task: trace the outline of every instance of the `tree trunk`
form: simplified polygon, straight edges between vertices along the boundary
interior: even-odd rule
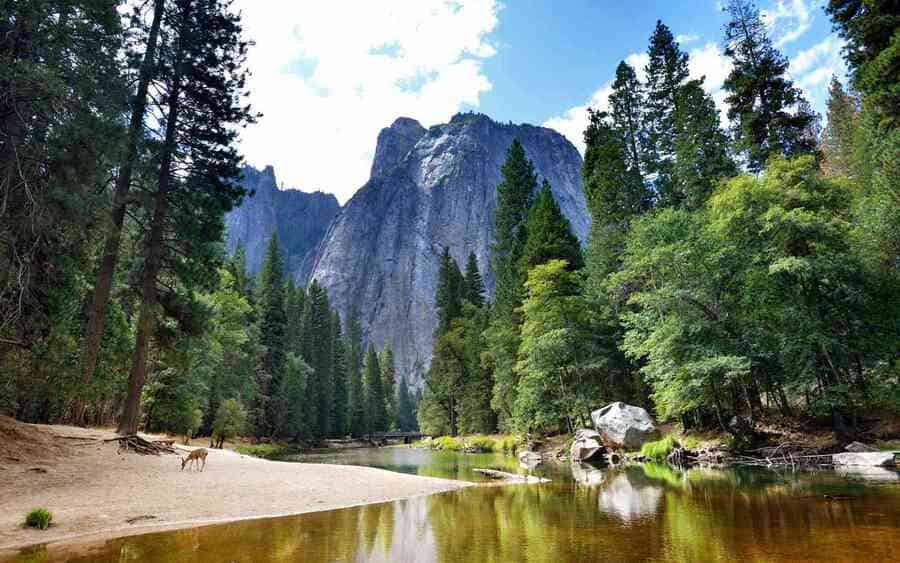
[[[136,433],[139,425],[141,392],[146,378],[147,362],[150,341],[156,325],[157,289],[157,278],[161,268],[165,225],[169,207],[168,194],[171,188],[172,176],[171,171],[172,159],[175,148],[181,100],[180,95],[184,68],[183,49],[190,12],[191,4],[188,0],[181,16],[183,20],[179,36],[179,50],[175,62],[175,72],[169,97],[170,103],[166,126],[166,135],[161,157],[158,181],[158,188],[154,196],[154,211],[146,244],[146,255],[142,280],[142,301],[131,371],[129,377],[126,399],[118,429],[119,433],[125,435]]]
[[[91,307],[88,314],[82,358],[82,393],[90,383],[97,365],[100,343],[104,328],[105,312],[108,303],[117,264],[121,235],[138,147],[143,134],[143,126],[146,109],[149,86],[154,76],[156,50],[165,0],[155,0],[153,19],[147,42],[147,46],[140,69],[138,86],[133,104],[126,148],[116,181],[111,216],[112,221],[109,232],[105,241],[103,253],[97,275]],[[74,415],[76,424],[82,424],[84,419],[85,404],[83,396],[77,402]]]

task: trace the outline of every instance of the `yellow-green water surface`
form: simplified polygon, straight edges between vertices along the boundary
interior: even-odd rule
[[[474,466],[543,474],[554,480],[550,484],[479,487],[409,500],[297,516],[239,522],[88,543],[33,548],[18,554],[18,561],[242,561],[400,561],[445,562],[596,561],[862,561],[869,563],[900,561],[900,474],[882,468],[861,473],[769,471],[760,469],[692,470],[681,471],[659,464],[608,470],[587,466],[547,465],[529,471],[512,458],[488,454],[478,456],[393,448],[298,457],[297,461],[354,463],[431,476],[472,479]]]

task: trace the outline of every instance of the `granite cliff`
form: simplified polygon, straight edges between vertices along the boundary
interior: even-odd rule
[[[298,283],[305,283],[314,261],[315,250],[340,208],[338,201],[333,195],[320,192],[310,193],[297,190],[279,190],[272,166],[259,170],[248,166],[243,169],[243,185],[254,194],[246,197],[241,205],[226,215],[227,236],[226,241],[227,252],[233,253],[239,240],[244,246],[247,258],[247,269],[254,274],[260,269],[270,237],[276,231],[285,259],[286,267]]]
[[[335,218],[318,247],[310,276],[326,288],[333,304],[345,318],[350,311],[357,310],[365,338],[379,347],[389,342],[395,351],[399,373],[412,375],[416,384],[420,384],[423,371],[430,361],[432,337],[436,322],[434,300],[439,256],[446,245],[462,267],[470,251],[475,252],[490,295],[494,282],[490,269],[491,233],[501,166],[513,138],[521,142],[539,177],[548,179],[557,200],[579,238],[585,242],[590,226],[581,181],[581,158],[574,146],[559,133],[542,127],[498,123],[483,115],[470,113],[455,115],[449,123],[426,128],[410,118],[400,118],[379,134],[370,180],[358,191]]]

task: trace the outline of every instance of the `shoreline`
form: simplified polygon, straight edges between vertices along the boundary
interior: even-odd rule
[[[181,470],[179,456],[168,454],[156,456],[117,452],[117,444],[101,441],[115,435],[111,430],[23,424],[4,417],[0,423],[0,556],[6,558],[28,548],[46,544],[77,543],[184,528],[214,525],[244,520],[282,517],[407,499],[466,488],[474,483],[403,474],[369,467],[272,461],[223,450],[210,449],[205,472]],[[23,527],[26,512],[41,506],[53,512],[52,526],[44,531]],[[181,455],[193,448],[177,445]]]

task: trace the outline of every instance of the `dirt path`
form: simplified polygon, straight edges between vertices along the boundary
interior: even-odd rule
[[[25,425],[0,416],[0,550],[100,533],[116,535],[248,518],[303,513],[406,498],[461,488],[469,483],[399,474],[372,468],[265,461],[226,450],[210,450],[205,472],[180,471],[180,459],[174,455],[149,456],[117,453],[116,443],[95,442],[115,435],[110,431],[59,426]],[[53,514],[53,525],[46,532],[22,527],[25,514],[34,507],[47,507]]]

